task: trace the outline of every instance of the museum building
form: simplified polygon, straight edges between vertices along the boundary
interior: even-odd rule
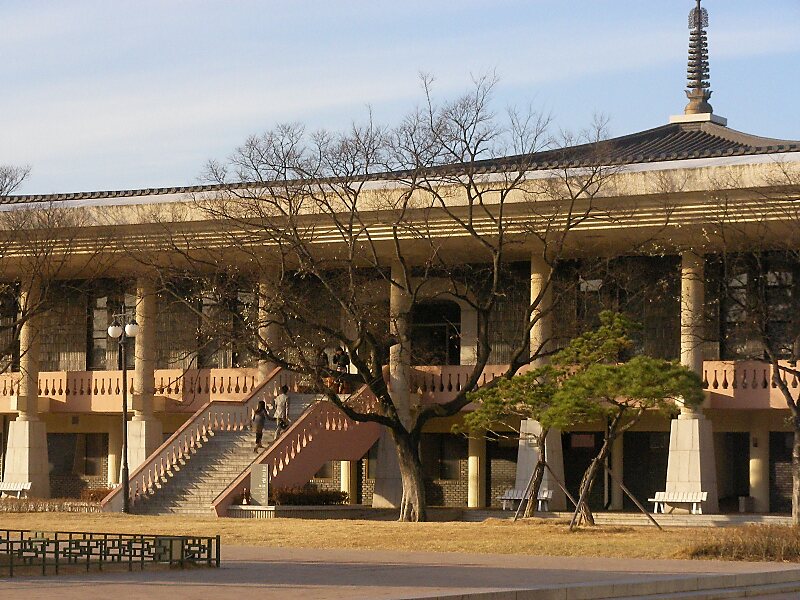
[[[387,467],[380,425],[352,422],[305,389],[302,377],[258,361],[250,352],[203,330],[202,314],[213,307],[191,305],[164,294],[157,279],[118,245],[155,244],[169,214],[174,228],[211,241],[225,224],[191,213],[193,203],[218,191],[214,186],[1,197],[4,284],[0,315],[4,370],[0,377],[0,472],[4,482],[30,482],[33,496],[77,497],[86,489],[113,489],[105,504],[120,510],[123,436],[127,444],[132,506],[143,512],[229,512],[252,487],[252,464],[268,464],[274,486],[303,486],[346,491],[351,504],[390,506],[397,503],[397,476]],[[553,270],[537,251],[535,240],[522,241],[508,259],[511,277],[490,326],[491,354],[483,381],[502,373],[534,298],[542,315],[531,330],[531,348],[564,343],[606,308],[624,311],[643,325],[636,337],[637,349],[652,356],[678,360],[702,376],[707,398],[699,410],[684,409],[674,418],[650,414],[615,442],[610,462],[634,495],[643,500],[660,490],[708,492],[703,512],[738,510],[739,505],[758,513],[791,511],[792,417],[759,338],[751,333],[754,280],[765,282],[765,329],[783,361],[795,358],[800,261],[788,259],[800,225],[800,142],[764,138],[733,130],[710,106],[704,8],[693,10],[687,107],[662,126],[621,137],[529,155],[527,176],[533,182],[599,164],[609,167],[608,183],[596,196],[607,217],[577,227],[564,257]],[[422,453],[430,505],[479,508],[499,506],[507,489],[524,487],[531,472],[533,449],[528,439],[466,437],[451,432],[460,417],[430,421],[423,436]],[[469,304],[439,296],[413,306],[410,337],[416,363],[389,365],[400,370],[413,402],[446,402],[459,392],[475,361],[476,321]],[[602,440],[605,423],[592,423],[548,437],[548,460],[573,493]],[[273,397],[287,384],[296,400],[291,429],[253,463],[248,427],[255,402]],[[189,467],[205,451],[227,456],[230,469],[208,484],[214,490],[182,505],[179,486],[190,487],[205,469]],[[590,503],[600,510],[634,509],[618,485],[608,478],[596,485]],[[113,340],[107,330],[123,314],[136,320],[135,335]],[[243,289],[235,295],[244,310],[259,311],[257,294]],[[800,387],[792,366],[781,377],[799,395]],[[566,509],[564,494],[555,493],[551,508]],[[489,175],[510,157],[481,165]],[[166,245],[156,249],[162,256],[178,251]],[[390,312],[396,296],[385,293]],[[121,427],[123,406],[131,418]],[[521,423],[523,433],[536,424]]]

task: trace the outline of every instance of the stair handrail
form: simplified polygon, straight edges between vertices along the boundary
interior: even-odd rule
[[[267,375],[264,381],[256,386],[248,397],[238,400],[213,399],[204,404],[138,467],[129,475],[129,502],[132,507],[140,496],[147,494],[172,471],[176,465],[190,459],[200,441],[205,437],[221,430],[240,431],[249,425],[256,402],[268,396],[269,386],[273,388],[278,384],[276,380],[283,371],[282,367],[277,367]],[[119,485],[110,492],[101,502],[101,511],[121,511],[123,502],[123,486]]]
[[[313,404],[275,440],[259,454],[257,458],[244,469],[242,473],[213,500],[212,506],[218,516],[231,503],[226,501],[234,495],[243,493],[246,481],[250,477],[253,464],[263,464],[271,461],[270,480],[286,468],[292,460],[296,458],[311,441],[317,432],[324,429],[342,431],[366,422],[353,420],[331,401],[323,398]],[[361,412],[367,412],[373,409],[377,401],[369,386],[364,385],[347,399],[346,404]]]

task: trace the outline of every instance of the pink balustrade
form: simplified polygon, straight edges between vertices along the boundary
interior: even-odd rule
[[[422,404],[444,403],[454,399],[458,393],[464,389],[475,367],[469,365],[463,366],[416,366],[411,369],[411,394],[416,394]],[[508,365],[487,365],[482,372],[478,381],[477,388],[482,386],[501,376],[507,369]]]
[[[708,395],[706,404],[708,408],[731,409],[787,409],[785,398],[772,379],[772,368],[770,364],[757,361],[705,361],[703,383]],[[781,362],[790,370],[781,372],[781,377],[796,397],[800,394],[800,378],[793,372],[797,367],[787,362]]]
[[[373,422],[358,422],[347,417],[343,411],[326,399],[314,404],[256,459],[255,463],[269,465],[270,485],[276,487],[290,487],[302,485],[308,482],[324,463],[330,460],[360,460],[380,436],[381,426]],[[218,516],[226,516],[228,507],[238,498],[242,497],[245,489],[251,489],[251,470],[247,469],[213,501],[213,506]],[[347,404],[360,412],[373,412],[377,400],[365,385],[347,400]]]
[[[256,386],[257,370],[253,368],[236,369],[202,369],[198,370],[162,369],[155,372],[155,397],[158,410],[167,410],[171,412],[191,412],[201,405],[212,400],[238,402],[249,397]],[[49,410],[53,412],[83,413],[90,412],[121,412],[122,394],[122,371],[108,371],[60,372],[40,372],[38,380],[40,397],[49,399]],[[13,410],[14,399],[18,391],[21,373],[5,373],[0,376],[0,409],[7,407],[8,413]],[[132,369],[128,374],[128,390],[132,394],[134,377]]]
[[[170,475],[174,470],[178,469],[188,461],[202,442],[219,431],[240,431],[249,426],[255,409],[259,400],[266,400],[268,404],[278,393],[279,388],[283,385],[296,387],[296,376],[276,368],[262,384],[251,387],[247,397],[238,401],[213,399],[208,402],[189,419],[141,465],[131,473],[129,495],[131,508],[140,499],[153,493]],[[103,511],[121,512],[123,504],[123,491],[120,485],[102,500]]]

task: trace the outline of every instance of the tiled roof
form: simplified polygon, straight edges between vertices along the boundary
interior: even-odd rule
[[[523,155],[484,160],[471,164],[474,170],[487,173],[514,168],[523,168],[530,171],[603,165],[619,165],[738,156],[800,152],[800,142],[758,137],[733,130],[712,122],[674,123],[644,131],[595,143],[580,145]],[[136,197],[160,195],[196,193],[224,188],[218,184],[180,187],[33,195],[17,195],[0,197],[0,204],[14,204]],[[464,170],[464,165],[449,165],[438,169],[450,175]],[[394,174],[377,173],[370,176],[373,180],[391,179]]]

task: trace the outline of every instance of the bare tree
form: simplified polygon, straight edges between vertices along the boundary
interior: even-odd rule
[[[209,163],[206,176],[216,189],[196,194],[194,207],[225,241],[211,245],[199,238],[191,223],[175,223],[175,215],[161,216],[171,249],[157,259],[141,255],[165,280],[195,279],[195,288],[218,307],[238,288],[257,294],[259,311],[230,310],[225,318],[238,324],[231,342],[245,343],[253,356],[303,374],[314,387],[356,421],[374,421],[386,427],[396,447],[403,487],[402,520],[426,520],[426,499],[419,448],[423,428],[432,418],[453,416],[468,404],[467,392],[477,387],[492,356],[492,319],[514,283],[513,262],[535,258],[555,268],[568,252],[574,252],[573,237],[587,221],[607,222],[612,216],[596,207],[595,197],[616,169],[604,166],[600,145],[593,143],[583,148],[580,162],[544,171],[540,151],[547,150],[546,161],[566,165],[565,154],[547,134],[549,119],[532,111],[510,111],[500,118],[490,106],[494,78],[480,78],[468,93],[452,101],[436,102],[428,79],[424,79],[425,101],[395,128],[380,127],[372,119],[345,132],[306,132],[301,125],[284,125],[249,139],[227,161]],[[451,300],[475,313],[475,348],[465,380],[451,401],[420,405],[409,391],[408,375],[416,357],[410,340],[414,314],[430,300]],[[525,299],[505,374],[509,378],[532,361],[553,351],[545,341],[531,349],[530,332],[552,309],[546,301],[553,278],[549,269],[538,297]],[[352,406],[331,379],[334,374],[320,357],[324,349],[344,347],[356,373],[351,384],[368,386],[377,400],[373,411]],[[599,125],[589,141],[596,142],[602,133]]]
[[[0,198],[8,195],[18,188],[25,179],[30,174],[30,167],[19,167],[8,165],[0,165]]]

